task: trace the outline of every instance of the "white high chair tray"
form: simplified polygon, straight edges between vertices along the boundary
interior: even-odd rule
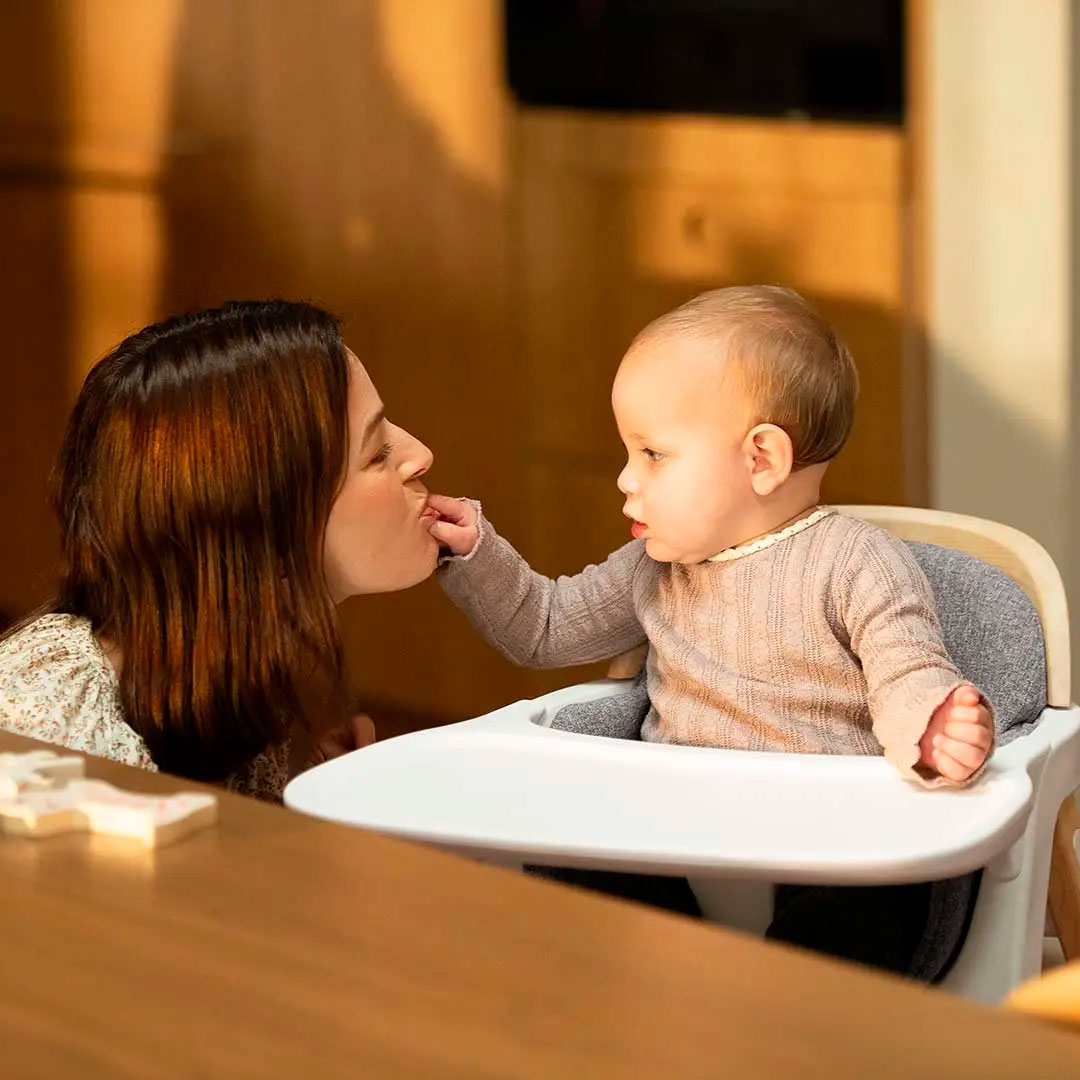
[[[957,875],[987,864],[1022,835],[1034,795],[1025,770],[1005,767],[1010,747],[997,752],[982,780],[971,788],[925,790],[902,779],[884,759],[745,752],[650,744],[562,732],[541,725],[563,704],[561,693],[533,702],[524,700],[481,718],[391,739],[326,763],[296,777],[285,790],[285,805],[313,816],[427,842],[482,859],[708,877],[733,876],[794,883],[899,883]]]

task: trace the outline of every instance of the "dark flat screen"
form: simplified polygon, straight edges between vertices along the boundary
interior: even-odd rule
[[[891,124],[902,124],[904,112],[904,13],[902,0],[504,0],[508,84],[519,102],[528,105],[604,110],[805,117]]]

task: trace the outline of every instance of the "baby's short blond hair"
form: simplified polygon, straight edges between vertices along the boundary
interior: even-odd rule
[[[632,349],[671,336],[694,336],[716,346],[718,359],[738,377],[750,411],[749,424],[772,423],[784,430],[792,441],[795,470],[829,461],[839,453],[851,430],[859,380],[850,351],[823,317],[797,291],[777,286],[726,287],[705,292],[651,323],[636,338]]]

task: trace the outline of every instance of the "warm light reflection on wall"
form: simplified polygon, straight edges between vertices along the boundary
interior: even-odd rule
[[[429,0],[382,0],[377,5],[377,24],[384,60],[394,80],[396,90],[419,115],[428,121],[444,153],[470,180],[501,190],[505,181],[505,154],[501,139],[504,100],[491,92],[489,77],[491,42],[501,32],[499,6],[484,0],[468,0],[464,3],[433,3]]]

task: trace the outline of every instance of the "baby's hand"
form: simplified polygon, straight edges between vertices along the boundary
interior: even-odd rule
[[[440,514],[439,520],[432,524],[429,530],[432,536],[443,546],[447,548],[456,556],[468,555],[474,549],[479,537],[479,529],[477,511],[473,505],[465,501],[437,494],[430,494],[428,498],[428,506]]]
[[[993,739],[992,719],[977,690],[968,683],[956,689],[934,712],[925,733],[920,740],[920,764],[933,769],[946,779],[956,782],[964,782],[979,769],[988,755]]]

